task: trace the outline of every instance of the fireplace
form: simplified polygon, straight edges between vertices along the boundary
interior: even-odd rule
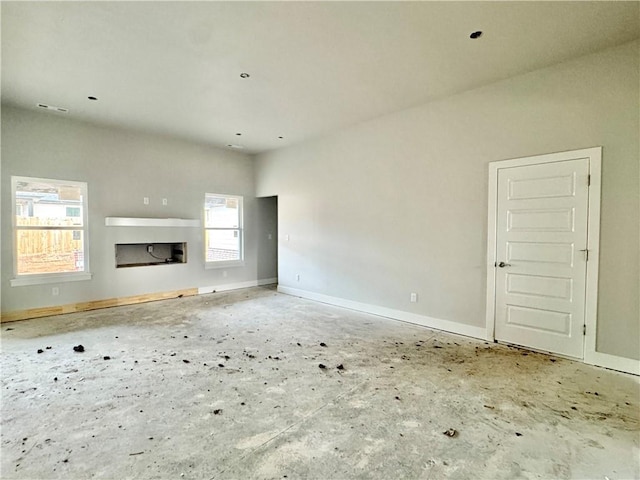
[[[115,258],[116,268],[125,268],[176,264],[182,264],[187,263],[187,242],[179,242],[177,243],[129,243],[115,244]]]

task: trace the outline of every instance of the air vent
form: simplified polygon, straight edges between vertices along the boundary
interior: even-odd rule
[[[37,107],[45,109],[55,111],[62,113],[68,113],[69,110],[65,108],[50,105],[39,103],[38,102]]]

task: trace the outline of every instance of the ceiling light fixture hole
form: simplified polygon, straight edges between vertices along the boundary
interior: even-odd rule
[[[245,79],[250,77],[251,76],[247,73],[241,73],[240,76],[241,78]]]
[[[477,39],[481,37],[483,33],[482,31],[476,31],[472,33],[471,32],[470,37],[472,39]]]
[[[88,96],[88,99],[93,101],[97,101],[98,99],[97,97],[93,96]]]
[[[240,136],[243,134],[241,133],[236,133],[236,136]]]

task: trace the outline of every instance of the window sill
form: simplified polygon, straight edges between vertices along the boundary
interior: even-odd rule
[[[93,274],[86,272],[81,273],[66,274],[38,275],[20,277],[9,280],[12,287],[34,285],[80,281],[91,280]]]
[[[212,269],[230,268],[237,267],[243,267],[245,264],[245,262],[241,260],[239,261],[235,261],[213,262],[209,262],[205,263],[205,270]]]

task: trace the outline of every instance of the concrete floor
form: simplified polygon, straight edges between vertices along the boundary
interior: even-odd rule
[[[250,289],[11,323],[2,325],[2,392],[1,475],[3,479],[247,478],[389,479],[393,478],[458,479],[564,478],[623,479],[640,478],[640,392],[638,378],[566,360],[451,335],[280,294],[269,288]],[[83,354],[72,350],[77,344],[85,346]],[[453,438],[442,433],[455,428]]]

